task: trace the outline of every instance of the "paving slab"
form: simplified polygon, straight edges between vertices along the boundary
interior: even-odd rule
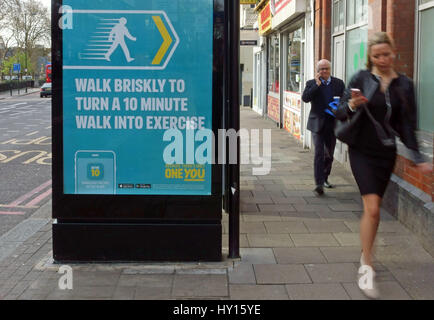
[[[293,247],[294,245],[291,239],[288,234],[249,234],[251,235],[247,235],[250,246],[250,247],[254,247],[258,248],[263,247],[267,248],[276,247]]]
[[[229,283],[232,284],[256,284],[256,280],[252,264],[242,263],[237,263],[234,267],[229,269],[228,271]]]
[[[309,232],[303,222],[299,221],[286,221],[284,222],[264,222],[265,228],[266,226],[267,233],[272,234],[293,233],[307,233]]]
[[[302,197],[277,197],[273,196],[271,197],[275,204],[307,204],[306,200]],[[284,210],[282,211],[287,211],[285,210]]]
[[[245,222],[240,224],[240,233],[243,234],[263,234],[267,233],[263,222]]]
[[[334,211],[332,212],[319,212],[317,213],[320,218],[327,221],[347,221],[351,222],[360,223],[360,218],[357,212],[348,212]]]
[[[171,298],[172,290],[172,288],[168,287],[138,287],[136,288],[135,289],[134,296],[134,300],[167,300]],[[130,291],[127,291],[127,294],[130,295]]]
[[[174,279],[172,295],[179,298],[182,297],[193,297],[197,298],[202,297],[202,298],[211,297],[228,297],[228,281],[226,275],[182,275],[176,274]]]
[[[277,284],[300,283],[312,283],[310,278],[303,265],[299,264],[282,264],[268,265],[256,264],[253,265],[256,278],[258,284]]]
[[[357,274],[357,269],[353,263],[331,263],[327,264],[306,264],[305,266],[311,278],[314,283],[347,282],[355,281]]]
[[[327,261],[324,256],[318,248],[314,247],[308,247],[306,248],[273,248],[274,253],[278,264],[301,264],[322,263],[326,263]]]
[[[336,232],[350,232],[351,230],[341,221],[329,221],[319,220],[316,220],[312,221],[305,221],[304,223],[308,229],[310,233],[323,233],[327,232],[331,233]]]
[[[331,233],[302,234],[295,234],[291,233],[290,235],[296,247],[309,247],[332,246],[338,246],[339,244],[336,240]]]
[[[173,283],[174,275],[172,274],[156,274],[152,275],[134,274],[121,274],[117,286],[126,288],[127,287],[134,287],[138,286],[151,287],[171,287]]]
[[[243,214],[242,216],[242,220],[245,222],[256,222],[275,221],[282,221],[282,217],[280,216],[279,212],[275,212],[272,214],[262,215],[261,213],[253,214]]]
[[[432,281],[429,281],[425,282],[416,282],[410,283],[412,282],[401,283],[401,284],[406,291],[413,299],[420,300],[434,300],[434,282]]]
[[[280,215],[282,219],[282,221],[302,221],[317,220],[321,219],[317,213],[313,212],[280,212]]]
[[[360,246],[360,237],[359,233],[345,233],[339,232],[341,233],[333,233],[334,238],[338,241],[339,245],[344,246]]]
[[[230,284],[230,299],[237,300],[288,300],[289,298],[284,285],[250,285]]]
[[[273,251],[271,248],[240,248],[241,261],[244,263],[257,264],[276,264],[276,262]]]
[[[313,284],[300,284],[286,285],[286,289],[291,300],[350,300],[350,297],[342,286],[341,284],[320,284],[317,283]]]
[[[377,283],[380,294],[380,300],[412,300],[411,296],[405,290],[398,282],[394,281],[386,281],[382,282]],[[343,283],[344,288],[352,300],[369,300],[358,287],[357,283],[353,282],[354,283]]]
[[[361,250],[360,246],[340,246],[338,247],[321,247],[320,249],[322,253],[326,258],[328,263],[351,262],[359,262],[361,255]]]

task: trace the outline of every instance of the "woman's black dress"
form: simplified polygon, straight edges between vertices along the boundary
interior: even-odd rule
[[[360,120],[360,127],[356,142],[353,146],[349,147],[349,158],[352,171],[360,191],[361,195],[374,194],[383,197],[388,183],[392,174],[396,158],[396,147],[387,147],[383,145],[377,135],[374,125],[365,112]],[[385,121],[388,106],[387,108],[385,93],[381,93],[380,85],[367,106],[374,118],[382,125],[384,130],[387,132]],[[392,116],[389,123],[394,127],[395,114],[399,113],[400,103],[399,98],[395,96],[393,99],[391,96]],[[395,87],[395,79],[390,85],[389,90],[391,91],[400,89]]]

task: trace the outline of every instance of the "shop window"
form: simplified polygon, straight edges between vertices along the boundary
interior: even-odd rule
[[[352,25],[361,23],[369,21],[368,20],[368,0],[347,0],[347,26],[351,26]]]
[[[301,28],[297,30],[288,34],[288,48],[287,79],[287,91],[298,92],[300,91],[301,71],[301,50],[302,30]]]
[[[434,69],[434,61],[432,57],[434,50],[434,43],[432,40],[432,33],[434,29],[434,8],[431,9],[420,11],[420,41],[419,72],[418,95],[419,112],[418,116],[419,120],[419,129],[427,131],[434,132],[434,109],[432,105],[434,100],[434,82],[432,72]],[[423,2],[427,3],[428,1]]]
[[[333,29],[334,33],[341,32],[344,30],[345,21],[344,20],[344,14],[345,16],[344,8],[344,4],[345,6],[344,0],[334,0],[333,5]]]
[[[367,27],[361,27],[348,31],[346,35],[346,81],[349,82],[351,78],[358,70],[366,68],[367,56],[367,44],[368,32]]]

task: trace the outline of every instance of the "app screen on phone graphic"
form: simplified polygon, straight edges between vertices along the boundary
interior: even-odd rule
[[[108,151],[77,151],[75,158],[75,188],[76,194],[114,194],[116,185],[115,180],[115,156],[114,152]]]

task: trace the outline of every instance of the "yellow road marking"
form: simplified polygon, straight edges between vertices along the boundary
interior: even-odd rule
[[[172,42],[173,41],[168,32],[160,16],[152,16],[153,19],[163,39],[163,42],[152,62],[153,65],[157,65],[161,63],[162,60],[170,46]]]

